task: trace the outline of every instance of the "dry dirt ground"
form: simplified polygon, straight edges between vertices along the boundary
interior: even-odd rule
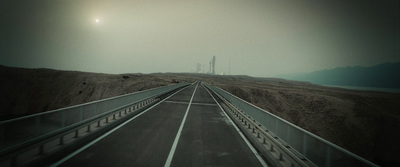
[[[351,90],[339,88],[327,87],[301,82],[270,78],[255,78],[247,76],[218,76],[194,74],[179,74],[167,73],[145,74],[122,74],[118,75],[51,70],[47,69],[25,69],[0,66],[0,119],[6,119],[18,116],[36,113],[124,94],[170,84],[172,80],[192,82],[196,80],[200,80],[220,87],[243,99],[272,113],[329,141],[383,166],[399,165],[400,161],[400,139],[399,135],[400,125],[400,94],[368,91]]]

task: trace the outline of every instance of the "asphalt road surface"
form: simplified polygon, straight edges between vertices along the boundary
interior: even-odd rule
[[[265,166],[265,162],[257,155],[249,144],[243,138],[230,120],[224,113],[209,93],[200,83],[196,83],[180,91],[145,111],[140,115],[132,118],[123,125],[104,135],[97,140],[76,151],[72,154],[57,162],[59,166],[173,166]]]

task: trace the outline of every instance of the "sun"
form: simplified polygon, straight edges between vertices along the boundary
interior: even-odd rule
[[[99,19],[95,19],[95,22],[98,23],[101,21]]]

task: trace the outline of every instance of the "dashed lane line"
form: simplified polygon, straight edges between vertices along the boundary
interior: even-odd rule
[[[199,105],[214,106],[219,106],[217,104],[205,103],[193,103],[192,101],[191,105]],[[185,102],[175,101],[164,101],[165,103],[169,103],[184,104],[189,104],[189,102]]]
[[[166,162],[164,166],[164,167],[168,167],[170,166],[176,149],[181,133],[186,120],[187,116],[188,115],[191,104],[196,91],[199,84],[197,84],[191,98],[189,103],[185,114],[180,126],[177,134],[174,141],[171,149]]]

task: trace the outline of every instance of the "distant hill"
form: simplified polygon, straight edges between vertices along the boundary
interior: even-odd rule
[[[341,67],[332,69],[317,71],[309,73],[297,74],[291,74],[278,76],[278,77],[286,79],[311,82],[315,84],[326,85],[350,86],[365,87],[370,87],[393,88],[400,88],[400,62],[396,63],[385,63],[370,67],[355,66],[351,67]]]

